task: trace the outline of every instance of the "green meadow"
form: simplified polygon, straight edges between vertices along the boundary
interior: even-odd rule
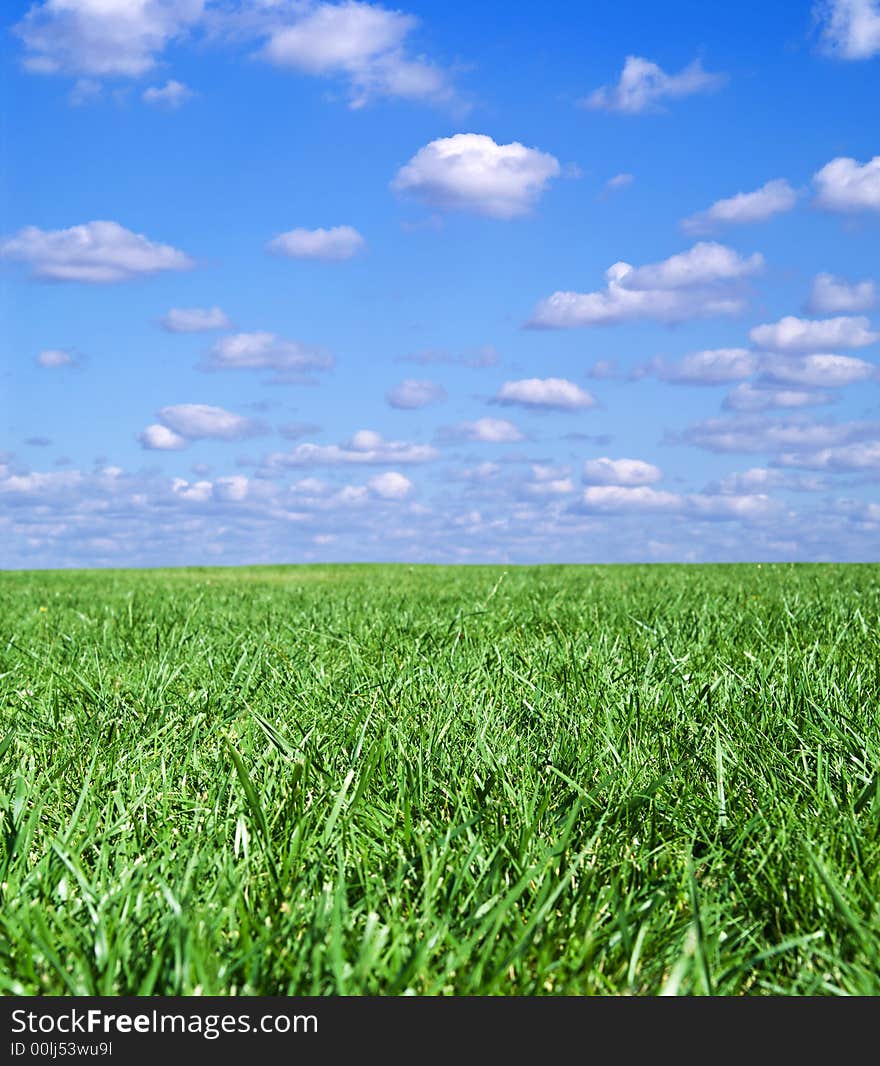
[[[0,578],[0,995],[880,995],[880,732],[880,565],[765,565],[712,566],[419,567],[368,565],[133,571],[3,572]]]

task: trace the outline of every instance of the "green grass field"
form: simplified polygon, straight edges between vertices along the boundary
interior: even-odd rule
[[[473,567],[340,566],[0,574],[0,994],[441,995],[880,994],[880,743],[880,565]]]

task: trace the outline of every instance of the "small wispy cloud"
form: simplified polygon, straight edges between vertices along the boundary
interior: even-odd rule
[[[630,55],[626,58],[620,78],[616,85],[599,87],[579,103],[584,107],[633,114],[659,110],[664,101],[716,90],[726,82],[726,75],[709,72],[703,69],[701,61],[697,59],[677,74],[668,74],[656,63],[642,57]]]

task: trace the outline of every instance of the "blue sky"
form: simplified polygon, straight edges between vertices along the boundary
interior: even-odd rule
[[[880,242],[880,5],[874,0],[766,4],[626,3],[515,5],[316,3],[309,0],[45,0],[7,4],[2,198],[3,414],[0,450],[0,563],[4,568],[371,560],[465,562],[863,560],[880,558]]]

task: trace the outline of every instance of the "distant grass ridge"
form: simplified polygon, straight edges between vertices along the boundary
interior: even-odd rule
[[[357,995],[880,994],[880,564],[878,565],[414,567],[388,565],[0,573],[0,994],[107,995]]]

